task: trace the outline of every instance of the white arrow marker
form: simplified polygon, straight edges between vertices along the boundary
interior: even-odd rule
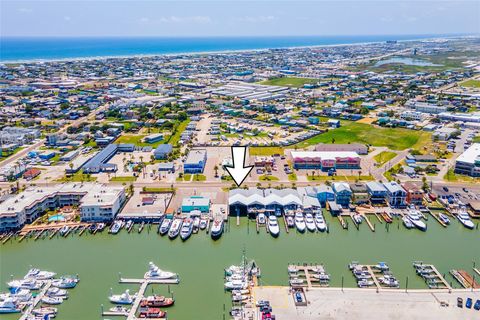
[[[231,147],[233,166],[225,166],[225,168],[237,185],[239,188],[247,176],[253,168],[253,166],[245,166],[245,162],[247,147],[245,146],[233,146]]]

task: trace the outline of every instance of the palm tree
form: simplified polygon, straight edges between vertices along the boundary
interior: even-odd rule
[[[215,165],[214,168],[215,173],[215,177],[218,177],[218,168],[219,170],[218,165]]]

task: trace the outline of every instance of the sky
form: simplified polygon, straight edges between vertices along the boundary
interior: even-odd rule
[[[34,1],[14,0],[0,0],[0,36],[60,36],[67,37],[90,36],[190,36],[194,37],[209,36],[290,36],[313,35],[347,35],[480,34],[480,1],[419,0],[415,1],[388,0],[366,1],[328,1],[324,0],[296,1],[269,0],[257,1],[238,1],[228,0],[206,1],[201,0],[189,1],[177,0],[173,1],[153,0],[148,1],[114,0],[85,0],[81,1],[69,0],[38,0]]]

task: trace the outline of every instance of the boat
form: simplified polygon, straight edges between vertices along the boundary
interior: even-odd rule
[[[200,218],[198,217],[194,217],[193,222],[193,226],[194,230],[198,230],[199,228],[200,222]]]
[[[132,296],[130,295],[129,290],[128,288],[125,292],[119,295],[115,295],[111,294],[109,297],[110,302],[118,304],[128,304],[126,305],[132,304],[136,297],[136,293]]]
[[[15,288],[10,290],[12,291],[9,293],[4,294],[0,294],[0,300],[12,299],[16,302],[28,302],[32,299],[32,294],[29,289],[25,289]]]
[[[160,235],[164,235],[168,233],[169,230],[172,223],[172,219],[168,218],[165,218],[159,226],[158,231],[158,232]]]
[[[312,214],[308,213],[305,216],[305,223],[308,230],[312,232],[316,231],[317,228],[314,220]]]
[[[67,227],[66,225],[62,227],[59,232],[61,236],[65,236],[69,230],[70,229],[68,225]]]
[[[242,289],[238,290],[232,290],[232,294],[237,294],[235,295],[244,294],[249,294],[250,292],[250,290],[246,289]]]
[[[426,231],[427,229],[426,223],[421,220],[421,216],[418,210],[416,210],[412,208],[410,208],[407,215],[408,218],[416,228],[422,231]]]
[[[111,312],[113,312],[121,314],[127,315],[130,310],[123,306],[119,305],[112,307],[108,310]]]
[[[232,301],[236,302],[243,301],[247,300],[249,297],[249,295],[232,295]]]
[[[152,280],[157,279],[173,279],[178,277],[176,273],[160,270],[153,262],[149,262],[149,270],[144,274],[144,278]]]
[[[358,287],[363,288],[369,287],[374,285],[374,282],[370,280],[364,279],[362,279],[357,282]]]
[[[384,262],[379,262],[378,264],[374,266],[377,269],[381,271],[387,271],[389,270],[389,266]]]
[[[280,230],[277,218],[275,215],[271,215],[268,219],[268,226],[267,226],[269,231],[272,236],[276,237],[279,235],[280,231]]]
[[[201,219],[200,220],[199,228],[202,230],[206,229],[206,228],[208,224],[208,220],[203,218]]]
[[[36,290],[40,289],[41,285],[42,284],[36,281],[38,280],[32,279],[25,279],[21,280],[13,280],[7,283],[8,287],[11,288],[27,289],[32,290]]]
[[[407,216],[403,216],[402,219],[403,223],[407,229],[411,229],[415,226],[413,224]]]
[[[296,278],[291,279],[289,281],[290,285],[301,285],[305,282],[304,281],[303,279]]]
[[[449,223],[450,225],[450,220],[447,215],[443,214],[444,213],[439,213],[438,217],[440,221],[444,222],[443,223],[448,225]]]
[[[259,225],[263,225],[267,223],[266,222],[267,219],[265,215],[266,214],[260,213],[258,215],[258,223]]]
[[[388,287],[393,288],[397,288],[399,287],[399,283],[396,279],[396,278],[390,275],[384,275],[384,276],[379,278],[379,282],[383,284]]]
[[[242,280],[242,281],[246,279],[246,276],[244,274],[240,273],[235,273],[231,275],[226,277],[226,280],[229,281],[238,280]]]
[[[57,273],[47,271],[43,271],[36,268],[31,268],[24,277],[24,279],[30,279],[43,280],[47,280],[53,278],[56,274]]]
[[[139,318],[160,319],[166,317],[167,313],[163,311],[162,311],[158,308],[147,308],[149,309],[140,311],[139,316]]]
[[[59,287],[51,287],[46,291],[46,295],[52,297],[63,297],[64,299],[68,297],[68,293],[67,290],[58,288]]]
[[[357,261],[352,261],[348,266],[349,270],[354,270],[359,264],[359,262]]]
[[[392,219],[390,215],[386,212],[382,212],[381,215],[385,222],[388,223],[392,223],[393,220]]]
[[[64,299],[61,297],[53,297],[45,296],[41,298],[42,303],[50,305],[58,305],[62,303]]]
[[[242,280],[233,280],[225,283],[224,286],[226,290],[242,290],[247,288],[248,287],[248,283]]]
[[[361,224],[363,220],[363,219],[362,215],[358,214],[354,214],[353,216],[352,214],[352,218],[356,224]]]
[[[323,232],[327,230],[327,225],[322,214],[321,213],[317,213],[315,216],[315,222],[317,229],[321,232]]]
[[[457,213],[457,218],[465,227],[469,229],[473,229],[475,225],[474,224],[466,211],[459,211],[461,212]]]
[[[109,233],[113,234],[117,234],[120,230],[122,226],[122,223],[121,222],[117,220],[118,221],[114,221],[110,229]]]
[[[323,273],[316,273],[312,274],[312,277],[321,281],[329,281],[330,279],[330,275]]]
[[[91,224],[88,228],[88,229],[91,234],[95,233],[95,232],[97,229],[97,225],[95,224]]]
[[[168,232],[168,235],[170,239],[173,239],[177,237],[180,232],[182,226],[183,220],[181,219],[174,219],[172,223]]]
[[[40,308],[39,308],[32,310],[32,314],[36,316],[41,316],[43,320],[44,319],[48,319],[56,316],[57,312],[57,308],[51,307],[42,307]]]
[[[139,233],[141,233],[143,231],[145,224],[145,223],[146,222],[142,221],[139,227],[138,232]]]
[[[221,219],[215,219],[213,222],[210,232],[211,232],[211,237],[214,239],[216,239],[220,237],[223,232],[223,220]]]
[[[186,240],[189,238],[193,231],[193,220],[190,218],[186,218],[183,223],[182,227],[180,231],[180,235],[181,239],[185,241]]]
[[[128,220],[125,225],[125,228],[129,233],[133,227],[133,223],[134,224],[132,220]]]
[[[299,232],[303,232],[306,230],[306,226],[304,218],[302,214],[303,213],[297,212],[295,215],[295,225],[297,229]]]
[[[97,232],[99,232],[103,231],[106,225],[104,224],[106,223],[98,223],[97,226]]]
[[[174,303],[174,299],[172,298],[168,298],[164,296],[159,296],[153,295],[155,296],[149,296],[141,300],[140,305],[140,307],[168,307],[173,305]]]
[[[21,310],[14,301],[13,299],[9,298],[3,301],[0,301],[0,314],[4,314],[17,313],[21,312]]]
[[[54,280],[52,282],[52,286],[55,287],[62,289],[67,289],[74,288],[78,282],[78,280],[77,278],[69,277],[61,277],[60,279]]]
[[[295,227],[295,220],[293,216],[289,215],[287,216],[286,217],[286,222],[288,227],[291,228]]]

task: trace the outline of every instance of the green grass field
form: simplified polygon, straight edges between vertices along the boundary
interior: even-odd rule
[[[384,151],[380,153],[372,158],[379,164],[377,165],[382,166],[386,163],[392,159],[397,155],[395,152],[388,151]]]
[[[285,150],[281,147],[249,147],[249,152],[250,156],[271,156],[275,154],[278,154],[283,155]]]
[[[283,86],[300,88],[304,86],[306,84],[316,83],[320,80],[311,78],[285,77],[281,77],[279,78],[275,78],[268,80],[260,82],[260,84],[267,85]]]
[[[178,125],[176,133],[170,137],[167,141],[174,146],[179,142],[181,135],[187,126],[190,121],[188,118],[187,120],[186,120],[182,122]]]
[[[150,146],[153,148],[155,148],[164,143],[164,140],[161,140],[154,143],[149,143],[143,142],[143,138],[147,136],[147,135],[126,134],[122,134],[116,141],[116,143],[119,143],[134,144],[138,146],[144,147],[145,146]]]
[[[369,144],[375,146],[384,146],[394,150],[403,150],[409,148],[421,149],[425,145],[431,141],[431,134],[423,131],[417,131],[400,128],[385,128],[373,126],[368,124],[356,123],[351,123],[341,127],[313,137],[297,144],[297,148],[301,148],[320,143],[336,143],[340,144],[345,143],[358,143]]]
[[[480,88],[480,80],[468,80],[463,82],[462,82],[458,85],[465,87],[471,87]]]
[[[274,176],[268,175],[261,175],[263,176],[259,176],[259,181],[279,181],[279,178]]]
[[[110,182],[132,182],[136,181],[137,178],[133,176],[116,176],[118,177],[114,177],[110,178]]]
[[[455,174],[453,169],[449,169],[448,171],[443,178],[445,181],[452,182],[465,182],[469,183],[476,182],[480,182],[480,178],[477,178],[464,175]]]
[[[97,179],[98,178],[87,174],[83,174],[81,170],[76,173],[72,175],[67,175],[61,178],[56,180],[56,182],[95,182]]]

